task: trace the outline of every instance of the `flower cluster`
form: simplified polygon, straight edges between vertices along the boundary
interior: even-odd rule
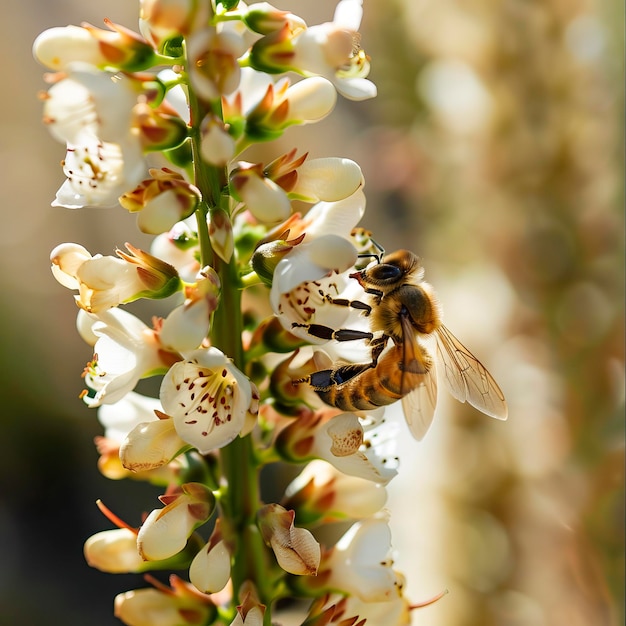
[[[43,97],[44,119],[54,137],[65,144],[64,181],[52,204],[69,208],[114,207],[136,213],[138,230],[155,237],[148,251],[128,244],[112,256],[93,254],[77,243],[61,243],[51,254],[53,277],[76,294],[78,331],[94,352],[84,371],[84,403],[97,409],[105,434],[96,440],[102,474],[113,479],[130,477],[163,486],[162,506],[147,513],[138,529],[101,507],[117,528],[96,534],[84,544],[87,563],[106,572],[146,572],[165,569],[188,570],[188,582],[172,575],[170,588],[149,577],[151,586],[118,595],[114,614],[128,626],[203,624],[260,625],[279,617],[277,600],[308,597],[311,605],[301,624],[409,624],[409,605],[402,592],[402,577],[393,569],[385,487],[397,472],[392,432],[382,411],[346,412],[325,404],[307,384],[292,384],[340,358],[359,364],[372,360],[368,340],[342,342],[309,333],[303,325],[313,323],[329,328],[367,328],[360,310],[336,304],[362,295],[362,288],[349,274],[374,249],[369,234],[355,228],[365,211],[364,180],[359,164],[342,157],[311,158],[296,148],[262,163],[243,159],[248,147],[265,142],[268,152],[291,126],[319,122],[333,110],[338,94],[357,101],[375,96],[375,86],[366,78],[370,61],[358,42],[363,0],[340,0],[332,22],[309,26],[298,16],[265,3],[247,5],[237,0],[141,0],[138,33],[107,21],[105,30],[87,24],[48,29],[35,40],[34,56],[51,71],[49,89]],[[263,503],[259,477],[264,467],[283,463],[302,469],[279,502]],[[164,299],[174,303],[169,314],[146,323],[123,306],[138,299]],[[320,525],[338,521],[352,523],[337,544],[325,546],[318,538]],[[161,377],[159,398],[148,398],[134,391],[139,380]],[[310,208],[294,212],[293,201]]]

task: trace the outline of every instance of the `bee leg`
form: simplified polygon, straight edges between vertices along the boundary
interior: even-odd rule
[[[370,345],[372,349],[371,354],[372,360],[371,367],[376,366],[379,357],[385,348],[390,337],[384,334],[382,336],[375,338],[370,341]]]
[[[340,306],[348,307],[359,310],[362,310],[367,317],[371,313],[372,307],[368,304],[358,300],[351,300],[340,298],[334,298],[320,290],[320,294],[328,303]]]
[[[341,329],[335,330],[327,326],[316,324],[293,323],[291,328],[305,328],[308,333],[312,336],[327,340],[348,341],[363,339],[370,341],[372,340],[374,336],[371,332],[347,329]]]

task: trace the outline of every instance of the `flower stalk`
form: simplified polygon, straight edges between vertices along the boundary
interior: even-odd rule
[[[409,606],[391,559],[384,486],[398,473],[392,433],[382,416],[384,410],[354,411],[331,406],[305,381],[332,379],[335,360],[350,364],[336,371],[359,374],[372,369],[390,337],[369,331],[367,295],[355,277],[365,258],[381,261],[370,236],[354,229],[365,211],[364,177],[358,164],[341,156],[310,159],[307,146],[295,146],[277,155],[275,141],[296,125],[318,123],[332,112],[338,94],[357,101],[375,96],[376,88],[366,77],[370,62],[358,43],[363,0],[340,0],[333,21],[311,27],[300,17],[262,2],[246,6],[236,0],[140,0],[139,33],[107,22],[111,33],[87,26],[51,29],[36,40],[33,54],[47,68],[60,71],[44,101],[45,117],[53,136],[66,145],[65,180],[53,204],[70,208],[121,207],[136,214],[139,230],[155,237],[149,252],[129,244],[114,257],[92,254],[78,244],[59,244],[51,254],[53,276],[76,294],[79,333],[95,353],[84,372],[84,401],[98,411],[105,433],[97,439],[101,471],[109,478],[144,480],[164,487],[160,508],[153,508],[137,530],[108,515],[118,529],[95,534],[84,546],[89,564],[107,572],[188,569],[189,583],[172,575],[169,587],[150,579],[153,587],[118,594],[114,614],[128,626],[178,625],[265,626],[280,622],[280,599],[309,599],[300,624],[377,624],[373,615],[394,615],[388,626],[408,625]],[[308,465],[279,502],[267,502],[261,471]],[[123,309],[128,302],[168,297],[172,311],[147,323]],[[335,521],[354,522],[337,546],[322,543],[318,527]],[[159,397],[143,397],[134,390],[141,378],[160,377]],[[260,143],[268,154],[263,162],[250,162],[246,149]],[[293,201],[309,207],[294,212]]]

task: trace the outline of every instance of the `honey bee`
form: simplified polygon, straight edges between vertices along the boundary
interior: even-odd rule
[[[364,339],[371,345],[371,362],[341,365],[318,371],[293,383],[309,383],[323,401],[342,410],[370,410],[401,400],[408,425],[416,439],[421,440],[432,422],[437,398],[437,372],[444,381],[451,395],[462,403],[466,401],[487,415],[503,420],[507,418],[507,406],[502,392],[492,376],[480,362],[441,322],[441,311],[432,287],[423,280],[424,271],[417,256],[408,250],[399,250],[384,256],[373,255],[378,263],[351,274],[350,278],[356,279],[370,298],[370,303],[334,298],[327,294],[322,294],[328,303],[359,309],[370,319],[370,331],[343,329],[336,330],[319,324],[292,324],[319,338],[340,341]],[[428,351],[426,345],[432,336],[435,341],[435,360]]]

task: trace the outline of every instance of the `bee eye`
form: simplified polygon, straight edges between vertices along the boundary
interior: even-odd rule
[[[391,281],[396,280],[402,276],[402,270],[397,266],[386,263],[379,264],[370,270],[370,277],[375,280],[380,281]]]

